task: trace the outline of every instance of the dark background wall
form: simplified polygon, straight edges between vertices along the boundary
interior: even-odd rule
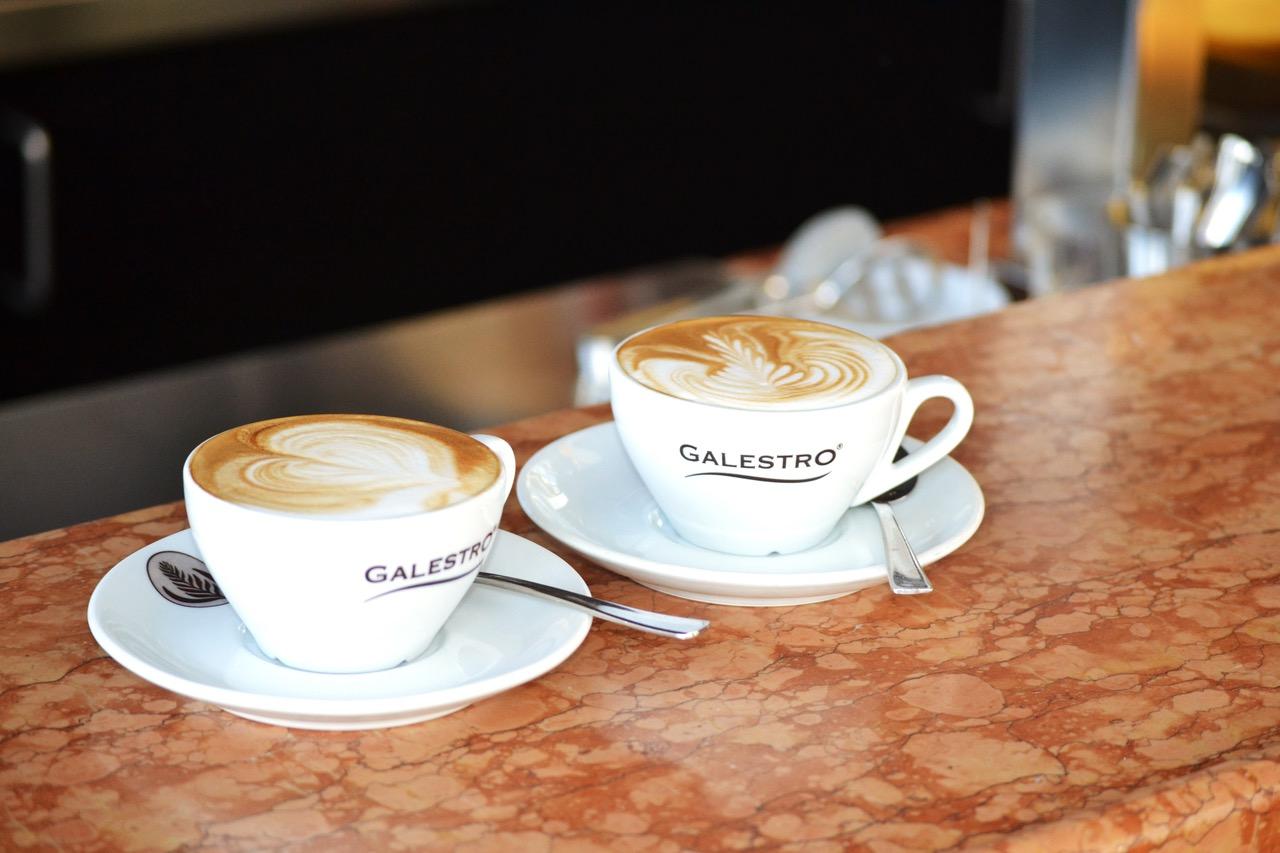
[[[910,0],[893,3],[801,2],[569,3],[458,3],[8,69],[0,74],[0,105],[39,121],[54,141],[55,283],[51,303],[30,317],[0,311],[0,400],[554,284],[563,280],[684,256],[729,253],[778,243],[805,217],[827,206],[855,202],[885,219],[1008,192],[1010,121],[1001,92],[1005,4],[983,0]]]

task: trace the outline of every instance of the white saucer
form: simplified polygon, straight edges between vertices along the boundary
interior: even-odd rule
[[[528,516],[551,536],[594,561],[653,589],[679,597],[720,604],[755,606],[793,605],[828,600],[886,580],[882,540],[874,511],[866,506],[850,509],[824,542],[801,553],[757,557],[730,555],[695,546],[679,537],[670,527],[625,454],[612,421],[565,436],[537,452],[522,469],[517,482],[518,500]],[[979,527],[986,507],[980,486],[964,467],[948,457],[921,474],[914,492],[892,504],[905,535],[925,566],[958,549]],[[910,451],[922,442],[909,438],[903,443]]]
[[[182,531],[145,547],[121,561],[100,581],[89,602],[88,621],[96,641],[119,663],[141,677],[169,690],[218,705],[248,719],[298,728],[348,730],[397,726],[438,717],[536,678],[561,663],[583,642],[592,620],[587,614],[519,593],[474,585],[425,654],[390,670],[357,674],[323,674],[292,669],[264,656],[231,607],[217,596],[191,599],[168,588],[157,568],[163,561],[170,572],[175,565],[189,578],[204,567],[190,531]],[[588,594],[588,588],[575,571],[555,554],[514,534],[500,531],[486,568]]]

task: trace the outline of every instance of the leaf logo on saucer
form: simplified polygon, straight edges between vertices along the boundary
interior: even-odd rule
[[[202,561],[190,555],[175,551],[162,551],[152,555],[147,562],[147,576],[158,593],[169,602],[187,607],[210,607],[226,604],[227,600]]]

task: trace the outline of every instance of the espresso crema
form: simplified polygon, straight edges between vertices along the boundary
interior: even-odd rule
[[[631,337],[620,346],[617,355],[620,367],[630,376],[655,391],[688,400],[745,409],[795,410],[828,407],[867,397],[892,385],[901,370],[893,356],[880,343],[847,329],[803,319],[738,315],[689,319],[656,327]]]
[[[189,472],[202,489],[226,501],[275,511],[340,518],[376,518],[401,516],[446,507],[482,492],[497,480],[501,467],[496,455],[477,439],[445,428],[401,418],[360,415],[315,415],[267,420],[228,430],[203,442],[192,455]]]

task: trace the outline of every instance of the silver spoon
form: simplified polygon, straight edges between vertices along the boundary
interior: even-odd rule
[[[883,538],[888,578],[892,592],[901,595],[931,593],[932,587],[893,513],[889,503],[905,496],[913,490],[917,481],[917,476],[912,478],[873,499],[870,504],[877,514]],[[895,455],[895,462],[907,455],[906,449],[900,447]]]
[[[697,635],[710,624],[707,620],[683,617],[643,610],[624,605],[595,598],[575,592],[529,580],[486,571],[479,571],[475,583],[526,593],[553,599],[587,612],[596,617],[649,633],[676,639],[689,639]]]

